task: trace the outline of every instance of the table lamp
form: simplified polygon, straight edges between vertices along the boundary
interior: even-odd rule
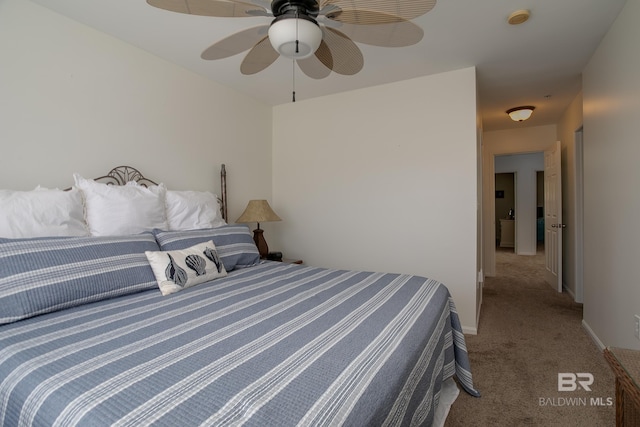
[[[260,227],[260,222],[282,221],[281,219],[272,209],[266,200],[250,200],[244,211],[236,221],[238,223],[246,223],[257,222],[257,228],[253,230],[254,236],[254,241],[258,249],[261,258],[265,258],[269,251],[267,243],[263,235],[263,231]]]

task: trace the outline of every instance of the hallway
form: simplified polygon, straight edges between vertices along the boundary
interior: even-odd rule
[[[462,393],[452,407],[446,426],[514,426],[531,425],[544,427],[551,426],[576,426],[597,427],[615,425],[615,407],[606,403],[614,399],[614,377],[601,352],[582,328],[582,305],[575,303],[567,293],[559,293],[544,281],[544,251],[534,256],[519,256],[508,250],[497,250],[497,276],[486,278],[478,335],[466,335],[474,382],[483,397],[473,398]],[[558,392],[558,373],[588,372],[595,376],[591,391]],[[604,405],[592,404],[591,397],[603,398]],[[579,405],[561,405],[569,397]]]

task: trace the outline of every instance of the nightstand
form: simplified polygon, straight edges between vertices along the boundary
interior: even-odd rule
[[[515,247],[515,220],[507,219],[500,219],[500,247]]]

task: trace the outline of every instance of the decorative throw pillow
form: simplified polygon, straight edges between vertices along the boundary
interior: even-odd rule
[[[167,219],[169,230],[189,230],[219,227],[227,224],[222,218],[220,211],[220,206],[216,195],[210,192],[202,191],[182,191],[166,190],[166,207]]]
[[[235,269],[249,267],[260,263],[260,256],[248,226],[243,225],[227,225],[215,228],[208,229],[181,231],[170,231],[154,230],[154,233],[161,250],[165,251],[170,250],[184,249],[196,244],[212,240],[225,267],[226,271],[231,271]]]
[[[182,250],[166,251],[146,251],[145,253],[153,271],[162,295],[168,295],[189,287],[227,275],[224,265],[219,257],[214,242],[210,240]]]
[[[87,236],[89,233],[87,225],[84,219],[84,210],[82,194],[78,189],[67,191],[39,187],[32,191],[22,191],[0,190],[0,237],[7,238],[25,238],[71,236]]]
[[[163,185],[155,186],[148,188],[133,183],[121,186],[103,184],[82,177],[76,173],[74,176],[75,186],[83,192],[85,199],[85,216],[91,235],[96,236],[132,235],[155,229],[167,229],[165,205],[165,196],[166,190]]]

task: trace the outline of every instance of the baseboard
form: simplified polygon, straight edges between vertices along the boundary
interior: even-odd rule
[[[478,333],[478,327],[471,327],[463,325],[461,327],[464,334],[475,335],[479,334]],[[480,313],[482,305],[482,294],[480,297],[480,302],[477,308],[476,325],[479,325]]]
[[[464,334],[475,335],[477,335],[477,329],[476,327],[472,327],[462,326],[462,330]]]
[[[583,318],[582,322],[582,326],[585,330],[589,336],[601,351],[603,351],[606,347],[589,326]]]
[[[527,256],[535,256],[536,254],[536,252],[522,251],[523,252],[519,252],[515,253],[518,255]]]
[[[572,298],[575,303],[576,301],[576,296],[573,290],[566,286],[566,285],[563,281],[563,290],[567,292]]]

